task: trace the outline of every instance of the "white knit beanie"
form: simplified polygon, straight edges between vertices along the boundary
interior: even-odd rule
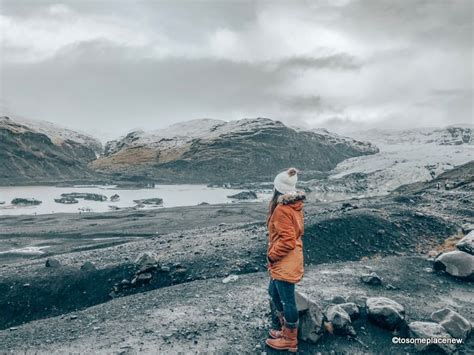
[[[297,171],[295,168],[291,168],[286,171],[280,173],[275,177],[274,184],[274,189],[283,194],[284,194],[295,191],[296,189],[296,185],[298,177],[297,176]]]

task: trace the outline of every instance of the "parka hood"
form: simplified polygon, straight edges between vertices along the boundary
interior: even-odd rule
[[[302,204],[302,203],[306,198],[305,192],[301,191],[294,191],[281,195],[278,199],[278,203],[281,204],[286,205],[295,204],[299,202],[298,204]]]

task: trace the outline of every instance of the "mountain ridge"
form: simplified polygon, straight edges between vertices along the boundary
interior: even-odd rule
[[[88,163],[96,159],[102,148],[100,142],[93,137],[46,122],[28,120],[4,116],[0,118],[0,184],[14,184],[45,183],[75,180],[89,180],[97,178],[95,173],[88,167]]]
[[[151,179],[156,178],[163,181],[195,182],[208,183],[255,181],[270,180],[275,173],[293,165],[308,171],[331,170],[338,163],[347,158],[367,154],[372,154],[378,151],[372,144],[341,137],[335,139],[336,135],[325,134],[302,130],[296,130],[280,122],[265,118],[248,119],[225,121],[205,119],[195,120],[173,125],[167,128],[150,132],[134,131],[118,140],[109,142],[105,146],[104,155],[90,165],[102,173],[111,175],[115,177],[135,180],[143,178]]]

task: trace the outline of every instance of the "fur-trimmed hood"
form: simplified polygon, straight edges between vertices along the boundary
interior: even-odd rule
[[[302,201],[306,199],[305,191],[301,191],[297,190],[299,191],[293,191],[282,195],[278,197],[278,201],[277,199],[278,204],[289,205],[287,204],[292,204],[298,201]]]

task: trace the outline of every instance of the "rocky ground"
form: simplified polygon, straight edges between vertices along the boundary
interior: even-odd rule
[[[115,353],[160,352],[164,353],[209,351],[228,352],[272,352],[263,345],[270,321],[266,291],[268,277],[265,271],[265,206],[256,202],[221,206],[200,206],[154,211],[75,215],[50,215],[31,217],[0,217],[0,238],[8,243],[19,243],[23,246],[44,242],[53,245],[46,254],[28,258],[17,255],[3,256],[0,275],[0,351],[52,353],[79,352]],[[385,296],[405,306],[406,321],[429,321],[431,312],[449,306],[472,322],[474,318],[472,303],[472,281],[452,277],[445,273],[433,271],[433,258],[440,252],[451,250],[462,235],[461,226],[473,221],[472,200],[473,184],[472,163],[454,171],[447,178],[465,182],[451,190],[437,190],[437,181],[403,187],[388,197],[321,204],[308,203],[306,207],[305,256],[307,274],[298,288],[324,309],[332,303],[340,303],[342,299],[364,306],[366,297]],[[301,342],[300,353],[411,353],[416,351],[412,345],[391,344],[392,334],[407,335],[407,329],[402,327],[393,332],[381,328],[368,321],[363,310],[361,317],[352,323],[356,336],[324,334],[317,344]],[[359,277],[373,271],[383,279],[380,285],[363,283]],[[147,251],[159,261],[151,266],[136,259]],[[474,351],[472,335],[457,351],[467,354]],[[228,275],[238,275],[237,281],[223,282]],[[90,241],[95,238],[106,238],[100,241]],[[49,257],[49,267],[44,266]]]

